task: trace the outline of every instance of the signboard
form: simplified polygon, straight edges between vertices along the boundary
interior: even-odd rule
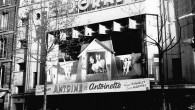
[[[13,80],[15,85],[20,86],[24,85],[23,84],[23,72],[17,72],[15,73],[14,74],[14,80]]]
[[[88,11],[90,11],[98,9],[102,9],[108,7],[110,7],[122,4],[130,4],[138,2],[141,2],[145,0],[54,0],[49,3],[49,10],[50,14],[49,16],[51,17],[56,16],[60,16],[65,15],[69,13],[71,14],[80,13]]]
[[[121,55],[115,56],[112,51],[112,45],[110,40],[101,42],[96,39],[95,39],[83,49],[79,56],[79,60],[71,61],[65,61],[65,55],[60,57],[64,60],[58,62],[58,64],[54,67],[52,67],[53,63],[51,63],[51,65],[47,64],[48,68],[49,68],[48,75],[48,83],[53,82],[52,84],[61,83],[72,83],[83,82],[104,81],[117,80],[130,79],[141,78],[145,78],[142,71],[142,60],[141,53],[134,53],[123,55]]]
[[[47,95],[51,95],[68,94],[74,94],[91,93],[98,93],[113,92],[117,92],[134,91],[145,91],[150,89],[150,82],[148,78],[144,78],[142,79],[135,79],[121,80],[103,81],[90,82],[78,83],[70,83],[64,84],[48,85],[47,88]],[[43,95],[44,91],[44,86],[42,85],[37,85],[36,88],[36,95]]]

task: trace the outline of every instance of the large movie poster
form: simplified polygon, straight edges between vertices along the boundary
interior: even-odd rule
[[[87,52],[86,55],[87,56],[86,61],[83,61],[87,63],[86,66],[87,64],[86,72],[86,76],[83,72],[82,75],[84,77],[86,77],[81,80],[83,81],[104,81],[109,79],[108,76],[109,78],[109,74],[107,70],[106,65],[108,62],[107,63],[106,53],[105,51],[99,52],[101,51],[96,51],[92,52]]]
[[[65,61],[63,62],[59,62],[58,67],[58,83],[74,82],[76,81],[76,74],[77,76],[76,72],[77,74],[78,61]]]
[[[142,68],[141,59],[142,61],[141,57],[141,53],[131,53],[133,54],[124,55],[116,56],[116,63],[118,71],[118,74],[114,76],[117,77],[120,79],[125,79],[138,78],[142,76]]]
[[[142,54],[140,53],[134,53],[122,55],[115,55],[111,43],[108,46],[109,42],[103,43],[97,40],[93,40],[89,45],[85,46],[81,52],[78,56],[80,60],[72,61],[65,61],[65,60],[58,62],[57,68],[57,72],[51,71],[52,72],[57,73],[56,84],[50,88],[48,87],[50,94],[58,94],[87,93],[106,92],[127,91],[131,91],[148,90],[149,86],[149,80],[146,78],[144,78],[143,71],[142,58]],[[43,87],[41,86],[37,86],[36,90],[38,94],[42,94]]]
[[[105,73],[106,71],[106,63],[105,56],[105,52],[89,52],[87,58],[88,56],[87,60],[88,58],[87,69],[87,74],[94,74]]]
[[[141,53],[134,53],[123,55],[121,55],[115,56],[111,49],[107,48],[104,44],[98,41],[94,41],[85,48],[81,53],[79,57],[79,60],[75,61],[62,61],[58,62],[57,69],[58,67],[57,73],[57,77],[55,82],[60,83],[70,83],[85,82],[100,81],[117,80],[128,79],[139,78],[143,78],[142,71],[142,60]]]

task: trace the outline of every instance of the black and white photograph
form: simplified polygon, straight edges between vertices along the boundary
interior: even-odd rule
[[[195,0],[0,0],[0,110],[195,110]]]
[[[106,63],[105,56],[105,52],[91,52],[89,53],[88,54],[88,69],[87,67],[88,71],[88,74],[104,73],[106,72]]]

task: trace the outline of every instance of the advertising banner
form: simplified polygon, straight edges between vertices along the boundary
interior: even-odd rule
[[[107,7],[111,7],[123,4],[131,4],[139,2],[143,2],[145,0],[96,0],[98,1],[92,0],[51,0],[49,4],[49,16],[51,17],[56,16],[60,16],[68,14],[66,13],[73,14],[80,13],[84,12],[89,11],[100,9],[106,8]]]
[[[52,66],[53,63],[51,63],[51,68],[48,63],[49,69],[48,79],[50,79],[50,81],[48,81],[48,84],[55,84],[85,82],[104,81],[117,80],[130,79],[141,78],[145,78],[143,74],[142,60],[141,53],[134,53],[122,55],[118,55],[116,56],[113,54],[112,43],[110,40],[101,42],[96,39],[94,39],[90,44],[86,46],[78,56],[79,60],[71,61],[66,61],[66,56],[67,55],[63,54],[60,56],[62,60],[59,61],[58,64],[53,67]]]
[[[141,79],[133,79],[121,80],[103,81],[90,82],[78,83],[73,83],[50,85],[47,86],[47,95],[51,95],[68,94],[73,94],[90,93],[98,93],[113,92],[117,92],[134,91],[145,91],[150,89],[150,82],[148,78],[145,78]],[[43,95],[44,93],[44,86],[42,85],[37,85],[36,88],[36,95]]]

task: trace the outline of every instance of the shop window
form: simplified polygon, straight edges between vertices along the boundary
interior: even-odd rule
[[[0,36],[0,60],[2,58],[6,58],[6,54],[7,52],[6,49],[7,51],[6,46],[7,42],[5,37]]]
[[[26,64],[24,63],[18,63],[19,65],[19,71],[25,71],[26,69]]]
[[[2,15],[1,16],[1,22],[0,29],[1,31],[5,31],[8,30],[8,12],[7,11],[3,11]]]
[[[0,88],[2,88],[4,83],[4,75],[5,67],[2,65],[0,68]]]

